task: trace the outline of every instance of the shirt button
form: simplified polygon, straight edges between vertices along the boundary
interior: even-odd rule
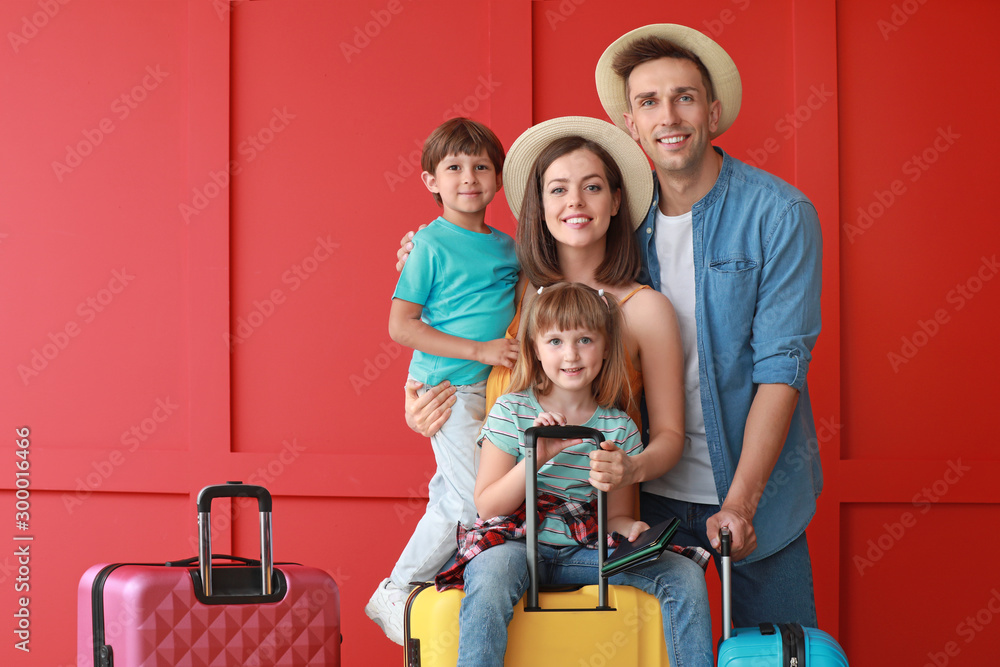
[[[651,234],[652,233],[652,229],[649,227],[648,226],[646,230],[647,234]]]

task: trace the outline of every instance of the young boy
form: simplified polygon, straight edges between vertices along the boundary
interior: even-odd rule
[[[390,310],[389,331],[393,340],[414,350],[408,374],[429,388],[447,379],[457,390],[451,416],[431,440],[437,468],[428,486],[428,506],[390,575],[379,586],[365,607],[366,614],[396,643],[403,645],[403,612],[411,581],[430,581],[456,550],[456,529],[458,522],[470,528],[477,517],[473,498],[478,454],[476,439],[485,415],[485,388],[491,365],[512,366],[517,357],[517,342],[503,337],[514,313],[514,292],[519,276],[512,238],[484,224],[486,208],[501,186],[504,150],[494,133],[481,124],[465,118],[453,118],[435,129],[425,142],[421,161],[423,182],[442,208],[442,215],[413,237],[413,248],[399,278]]]

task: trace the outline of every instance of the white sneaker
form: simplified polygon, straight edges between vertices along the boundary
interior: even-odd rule
[[[405,606],[409,591],[396,586],[387,578],[382,581],[368,602],[365,608],[366,615],[379,626],[388,638],[400,646],[404,646],[403,625]]]

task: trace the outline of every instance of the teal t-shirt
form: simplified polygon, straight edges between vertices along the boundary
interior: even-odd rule
[[[524,457],[524,431],[534,425],[535,418],[543,411],[533,392],[529,391],[505,394],[498,398],[486,420],[478,439],[479,445],[485,439],[519,461]],[[585,441],[561,452],[540,467],[538,473],[538,492],[551,494],[562,499],[589,502],[596,497],[596,489],[589,484],[590,461],[589,454],[597,445],[592,441]],[[614,443],[630,456],[640,453],[643,449],[638,428],[623,410],[598,408],[589,420],[582,425],[603,432],[606,441]],[[577,544],[565,523],[559,518],[548,516],[543,519],[539,531],[539,542],[555,546],[572,546]]]
[[[439,217],[414,235],[412,249],[400,275],[393,297],[422,305],[422,321],[439,331],[468,340],[487,341],[502,338],[514,314],[514,295],[519,270],[512,237],[491,227],[489,234],[472,232]],[[409,369],[410,376],[428,385],[434,385],[446,379],[455,385],[470,384],[486,380],[491,367],[475,361],[436,356],[414,350]]]

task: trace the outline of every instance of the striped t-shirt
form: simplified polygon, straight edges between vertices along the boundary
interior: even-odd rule
[[[512,455],[519,461],[524,457],[524,431],[534,425],[534,420],[543,410],[532,391],[505,394],[498,398],[486,420],[479,437],[479,445],[485,438],[503,451]],[[549,493],[565,500],[588,502],[596,498],[596,489],[589,484],[589,452],[594,451],[596,442],[586,440],[580,444],[567,448],[539,468],[538,479],[538,493]],[[615,444],[631,456],[643,451],[638,428],[625,412],[617,409],[598,408],[589,420],[581,425],[601,431],[607,441]],[[538,542],[554,546],[572,546],[577,544],[564,522],[556,517],[548,516],[541,523]]]

